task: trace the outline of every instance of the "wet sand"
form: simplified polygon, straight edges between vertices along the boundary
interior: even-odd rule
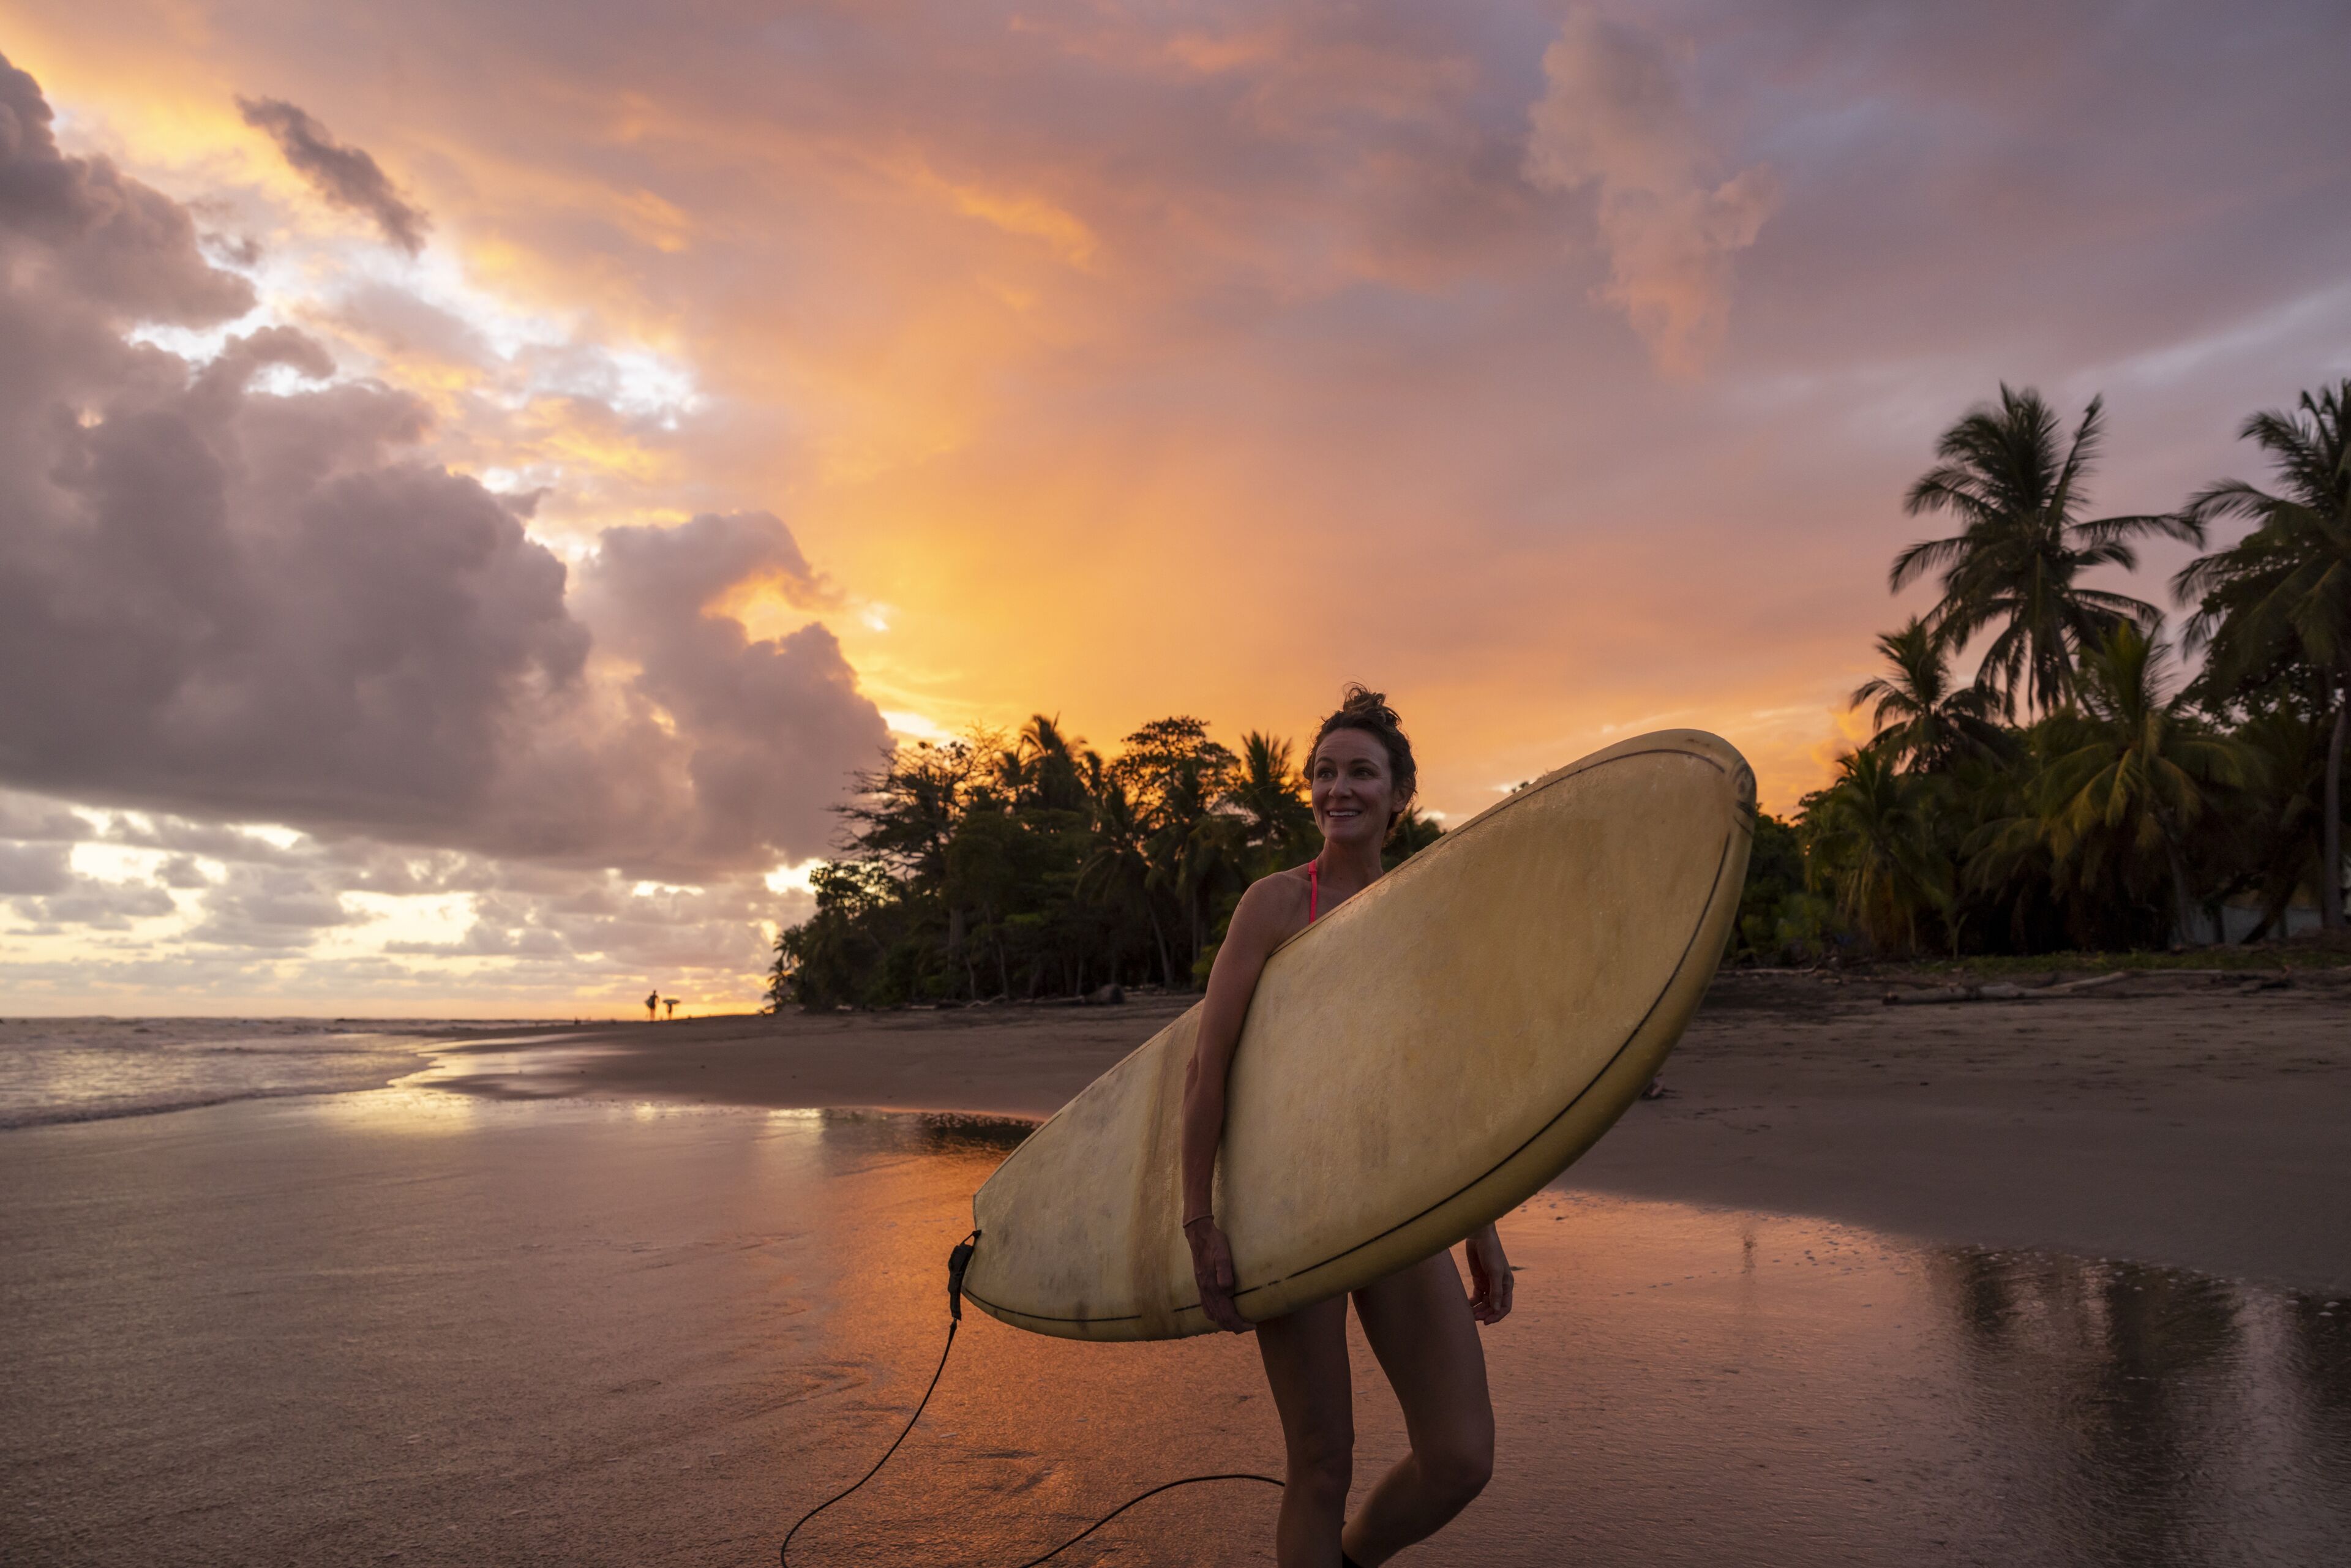
[[[1153,1000],[1125,1008],[717,1020],[453,1044],[432,1072],[389,1089],[0,1132],[1,1534],[9,1563],[690,1563],[770,1562],[789,1520],[871,1464],[921,1395],[944,1333],[943,1262],[978,1183],[1026,1130],[1019,1122],[805,1108],[827,1101],[1043,1113],[1180,1009]],[[1889,1009],[1873,989],[1746,977],[1724,981],[1667,1072],[1670,1097],[1637,1106],[1590,1158],[1503,1223],[1520,1280],[1518,1312],[1486,1335],[1501,1436],[1495,1484],[1439,1541],[1404,1561],[1542,1564],[2201,1564],[2333,1563],[2351,1531],[2351,1328],[2341,1155],[2351,1145],[2346,993],[2325,988]],[[1247,1339],[1095,1346],[1038,1339],[973,1315],[925,1422],[875,1485],[812,1527],[797,1563],[1019,1563],[1148,1485],[1202,1469],[1279,1470],[1279,1434]],[[1269,1563],[1270,1488],[1174,1493],[1056,1562],[1162,1565]],[[1359,1489],[1404,1450],[1400,1418],[1358,1339]]]
[[[12,1339],[0,1375],[0,1534],[9,1563],[768,1563],[789,1519],[863,1471],[905,1419],[937,1362],[945,1323],[941,1263],[967,1223],[968,1194],[1023,1129],[952,1119],[579,1101],[535,1104],[401,1089],[0,1134],[0,1293]],[[2326,1563],[2351,1531],[2351,1303],[2059,1255],[1920,1246],[1813,1218],[1548,1191],[1503,1225],[1520,1278],[1513,1317],[1485,1333],[1500,1435],[1494,1484],[1438,1541],[1402,1560],[1518,1568],[1960,1563],[2085,1568]],[[1279,1431],[1248,1339],[1105,1346],[1046,1340],[971,1315],[925,1419],[882,1476],[795,1544],[799,1564],[1019,1563],[1147,1486],[1200,1470],[1279,1470]],[[1165,1567],[1270,1563],[1271,1489],[1225,1485],[1158,1498],[1059,1563]],[[1354,1343],[1359,1490],[1405,1450],[1400,1419],[1360,1338]]]
[[[1818,1216],[1920,1239],[2131,1259],[2305,1291],[2351,1291],[2351,969],[2242,995],[2245,977],[2160,974],[2069,999],[1886,1007],[1886,981],[1729,974],[1719,979],[1665,1072],[1667,1098],[1636,1105],[1562,1184],[1581,1190]],[[567,1032],[543,1043],[466,1046],[444,1056],[436,1082],[472,1094],[695,1101],[750,1106],[860,1106],[1042,1117],[1179,1012],[1189,998],[1144,998],[1119,1008],[1022,1008],[709,1019]]]

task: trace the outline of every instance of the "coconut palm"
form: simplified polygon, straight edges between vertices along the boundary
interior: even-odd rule
[[[1061,730],[1059,717],[1035,714],[1016,737],[1015,747],[1022,764],[1023,802],[1049,810],[1082,810],[1087,804],[1087,790],[1077,751],[1084,743],[1081,737],[1070,737]]]
[[[2164,694],[2162,672],[2168,647],[2124,621],[2081,660],[2076,712],[2034,790],[2058,877],[2083,889],[2139,894],[2168,873],[2176,920],[2192,908],[2183,852],[2187,831],[2211,808],[2214,786],[2242,786],[2252,771],[2246,748],[2207,731],[2187,712],[2180,697]]]
[[[1905,499],[1906,513],[1953,513],[1962,525],[1959,534],[1915,543],[1896,555],[1889,582],[1896,591],[1936,571],[1944,594],[1926,620],[1941,646],[1955,649],[1986,628],[1999,627],[1974,679],[1998,695],[2003,713],[2013,714],[2020,704],[2045,712],[2067,700],[2079,652],[2099,643],[2115,622],[2128,619],[2151,626],[2161,618],[2155,607],[2124,594],[2089,588],[2079,580],[2092,568],[2137,566],[2131,536],[2150,533],[2195,539],[2193,526],[2174,516],[2135,516],[2081,520],[2086,478],[2102,440],[2103,400],[2093,397],[2069,439],[2061,442],[2058,416],[2036,391],[2001,385],[1999,406],[1980,405],[1944,433],[1937,446],[1938,464],[1914,485]]]
[[[1305,800],[1303,780],[1294,769],[1292,743],[1258,731],[1243,735],[1238,779],[1230,788],[1229,800],[1246,820],[1245,836],[1249,846],[1263,852],[1267,868],[1306,851],[1313,828],[1312,813]]]
[[[1392,828],[1383,849],[1384,868],[1391,870],[1406,859],[1437,842],[1446,831],[1440,821],[1421,812],[1416,806],[1407,805]]]
[[[2283,484],[2275,495],[2238,480],[2221,481],[2196,495],[2182,512],[2183,525],[2199,529],[2220,517],[2250,517],[2256,527],[2233,547],[2200,557],[2180,572],[2173,586],[2182,601],[2199,605],[2187,631],[2190,646],[2209,644],[2212,669],[2223,681],[2238,679],[2283,656],[2300,658],[2319,674],[2332,707],[2320,815],[2321,862],[2316,881],[2323,925],[2331,931],[2344,928],[2342,777],[2347,731],[2351,731],[2351,442],[2346,442],[2346,410],[2351,403],[2351,378],[2318,394],[2302,393],[2296,412],[2267,410],[2248,420],[2240,433],[2272,455]]]
[[[1149,845],[1150,833],[1122,782],[1106,769],[1097,769],[1099,787],[1094,796],[1095,834],[1093,848],[1081,865],[1073,890],[1077,897],[1097,903],[1139,908],[1146,918],[1156,948],[1163,981],[1174,987],[1174,967],[1157,901],[1153,896],[1157,873]]]
[[[1888,749],[1867,745],[1840,759],[1836,781],[1807,802],[1810,873],[1816,885],[1826,883],[1842,913],[1883,952],[1917,947],[1922,916],[1947,916],[1952,904],[1953,883],[1951,865],[1938,843],[1934,813],[1935,779],[1904,775]]]
[[[2002,740],[1996,718],[1997,701],[1986,688],[1973,685],[1952,691],[1948,666],[1948,651],[1925,622],[1915,617],[1897,631],[1879,635],[1876,643],[1891,672],[1863,683],[1849,698],[1851,707],[1875,702],[1871,718],[1876,730],[1871,745],[1887,748],[1893,757],[1922,771],[1942,771],[1969,751],[1992,752]]]
[[[2262,915],[2244,940],[2256,942],[2281,925],[2295,894],[2309,884],[2322,839],[2318,820],[2330,724],[2315,724],[2295,705],[2273,704],[2251,713],[2233,736],[2254,755],[2253,785],[2231,812],[2229,865],[2235,874],[2231,891],[2251,890],[2260,898]]]
[[[1240,866],[1241,819],[1223,807],[1224,784],[1231,760],[1229,753],[1216,746],[1212,756],[1207,752],[1179,757],[1159,775],[1152,818],[1153,830],[1144,845],[1152,864],[1151,887],[1170,896],[1180,913],[1174,928],[1188,937],[1187,965],[1198,958],[1207,939],[1210,906],[1221,883],[1248,881]]]

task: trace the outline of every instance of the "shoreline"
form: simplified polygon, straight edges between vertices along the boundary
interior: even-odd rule
[[[2256,991],[2193,973],[2154,973],[2064,998],[1888,1007],[1881,999],[1900,979],[1725,972],[1665,1068],[1665,1098],[1638,1103],[1554,1187],[1817,1217],[1924,1240],[2127,1259],[2304,1291],[2351,1291],[2351,1197],[2338,1174],[2351,1147],[2351,971],[2319,972]],[[1196,999],[1169,995],[1104,1008],[1000,1006],[941,1011],[759,1016],[565,1030],[562,1042],[484,1041],[441,1050],[413,1084],[496,1099],[599,1098],[1042,1119]]]
[[[1560,1189],[1814,1217],[1927,1241],[2129,1259],[2298,1290],[2351,1292],[2351,1200],[2337,1175],[2351,1149],[2351,968],[2247,981],[2241,972],[2148,971],[2068,996],[1891,1007],[1881,998],[1948,982],[1948,977],[1724,971],[1665,1068],[1665,1098],[1635,1104],[1595,1147],[1552,1185]],[[783,1110],[845,1110],[1040,1122],[1197,999],[1144,993],[1121,1005],[1019,1004],[869,1013],[753,1015],[616,1024],[416,1022],[399,1031],[416,1064],[380,1086],[503,1101],[597,1100]],[[62,1114],[5,1131],[159,1116],[255,1099],[282,1100],[370,1093],[373,1086],[229,1092],[188,1104]]]

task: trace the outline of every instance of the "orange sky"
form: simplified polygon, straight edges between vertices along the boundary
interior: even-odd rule
[[[2199,7],[2032,12],[2025,59],[2000,57],[1993,26],[1779,0],[1758,5],[1064,5],[338,6],[125,0],[99,8],[6,2],[0,46],[47,94],[68,152],[103,155],[184,204],[215,241],[257,241],[260,311],[326,343],[341,371],[417,392],[435,412],[432,455],[501,492],[543,489],[530,534],[577,562],[605,527],[759,509],[783,519],[823,587],[732,596],[754,637],[822,622],[869,697],[904,731],[1058,713],[1098,746],[1171,710],[1238,730],[1307,731],[1349,678],[1385,687],[1416,737],[1428,804],[1451,815],[1623,734],[1673,724],[1716,729],[1749,754],[1768,807],[1787,810],[1854,734],[1841,697],[1871,671],[1870,639],[1912,610],[1885,593],[1889,556],[1922,530],[1897,504],[1941,428],[2006,378],[2074,405],[2105,392],[2115,435],[2094,506],[2153,510],[2244,463],[2234,424],[2351,365],[2341,137],[2345,115],[2323,60],[2344,21],[2322,5],[2259,6],[2217,67]],[[432,227],[413,258],[304,180],[236,107],[239,95],[286,99],[374,159]]]

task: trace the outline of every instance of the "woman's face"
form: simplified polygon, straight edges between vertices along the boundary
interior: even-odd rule
[[[1322,738],[1308,767],[1311,800],[1315,823],[1329,842],[1353,847],[1381,845],[1397,812],[1408,802],[1396,795],[1386,749],[1377,737],[1357,729],[1338,729]]]

